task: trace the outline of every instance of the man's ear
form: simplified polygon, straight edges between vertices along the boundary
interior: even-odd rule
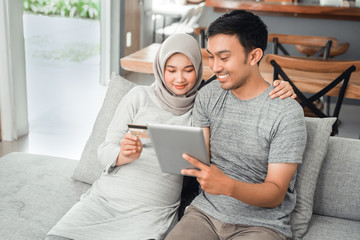
[[[256,48],[252,50],[249,55],[250,57],[250,65],[255,66],[253,65],[257,65],[260,60],[261,60],[263,56],[263,52],[260,48]]]

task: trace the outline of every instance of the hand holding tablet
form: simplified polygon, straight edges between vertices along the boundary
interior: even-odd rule
[[[159,124],[147,124],[148,129],[157,155],[160,167],[163,172],[177,174],[181,174],[182,169],[198,169],[193,165],[191,164],[182,157],[184,153],[193,157],[205,164],[209,166],[210,164],[209,155],[206,146],[202,129],[197,127],[183,126]]]

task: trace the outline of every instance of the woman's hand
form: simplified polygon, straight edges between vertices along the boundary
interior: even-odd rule
[[[296,94],[295,94],[293,89],[289,83],[289,82],[282,80],[276,80],[273,82],[273,86],[275,87],[269,94],[272,99],[278,97],[280,97],[280,99],[284,99],[290,97],[293,99],[297,98],[296,97]]]
[[[139,158],[143,149],[143,146],[141,140],[137,137],[128,133],[128,134],[125,135],[120,143],[120,153],[119,153],[117,161],[116,166],[122,165],[133,161]]]

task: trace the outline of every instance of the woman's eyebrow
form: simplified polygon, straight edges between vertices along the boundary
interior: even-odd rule
[[[185,68],[189,68],[189,67],[193,68],[195,67],[191,64],[192,65],[185,66]]]
[[[164,67],[169,68],[176,68],[176,66],[171,65],[167,65]],[[189,67],[193,68],[194,67],[191,63],[191,65],[186,66],[183,68],[191,68]]]
[[[167,65],[164,67],[169,68],[177,68],[175,66],[171,65]]]

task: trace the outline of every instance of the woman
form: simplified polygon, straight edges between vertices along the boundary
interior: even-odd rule
[[[179,125],[191,125],[191,111],[197,91],[202,79],[202,57],[197,41],[188,34],[177,34],[167,38],[161,46],[155,59],[154,66],[155,83],[151,86],[139,86],[132,89],[121,101],[107,131],[105,142],[99,147],[98,155],[103,164],[108,166],[100,178],[95,182],[90,190],[82,196],[80,201],[72,207],[69,211],[48,234],[48,239],[63,239],[52,235],[73,239],[163,239],[168,231],[176,224],[183,178],[182,176],[162,173],[158,164],[156,156],[150,140],[145,138],[140,139],[128,133],[128,123],[144,125],[149,122]]]

